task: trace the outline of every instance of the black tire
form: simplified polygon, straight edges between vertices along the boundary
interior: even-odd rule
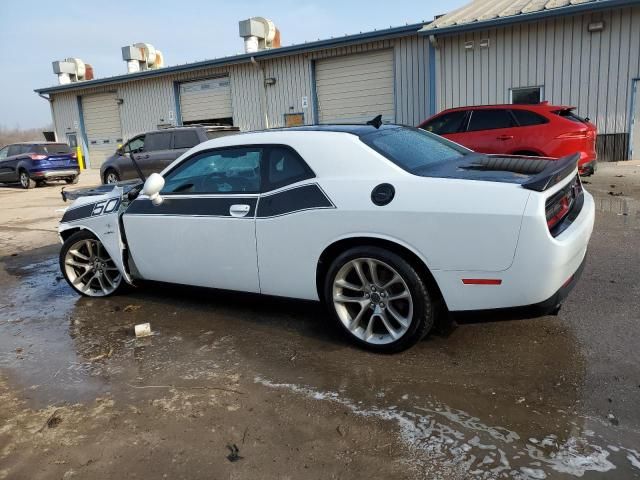
[[[46,181],[42,180],[38,180],[40,181],[36,181],[36,187],[42,187],[46,186]]]
[[[363,246],[349,249],[337,257],[330,266],[324,281],[324,301],[331,314],[341,329],[351,341],[366,349],[383,353],[395,353],[406,349],[414,345],[427,335],[434,325],[435,311],[434,298],[430,293],[425,281],[411,264],[399,255],[383,248],[372,246]],[[354,260],[359,259],[373,259],[389,266],[401,277],[409,291],[413,305],[413,313],[408,328],[404,334],[392,342],[381,344],[372,343],[359,338],[349,330],[340,318],[333,298],[335,278],[343,267]]]
[[[108,293],[99,295],[87,293],[76,286],[69,277],[65,263],[65,260],[70,249],[79,242],[86,240],[90,240],[102,244],[92,233],[86,230],[80,230],[66,239],[62,246],[59,257],[59,266],[62,273],[69,286],[76,291],[80,295],[93,298],[100,297],[105,297],[115,295],[126,290],[127,285],[121,274],[119,282],[116,288],[112,291]],[[78,273],[79,277],[82,274]]]
[[[68,184],[77,184],[79,180],[79,176],[75,176],[65,179],[65,182]]]
[[[105,171],[103,179],[103,184],[115,183],[113,181],[109,182],[110,178],[115,179],[115,182],[119,182],[121,180],[120,176],[114,169],[110,168]]]
[[[20,186],[24,189],[30,189],[35,188],[36,184],[36,181],[35,181],[29,177],[29,175],[27,171],[23,169],[22,168],[19,172],[19,178]]]

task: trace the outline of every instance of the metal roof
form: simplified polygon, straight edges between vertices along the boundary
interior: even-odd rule
[[[422,28],[420,32],[426,34],[434,34],[483,28],[503,24],[534,20],[549,16],[555,16],[569,14],[575,14],[583,12],[636,4],[640,4],[640,0],[474,0],[468,4],[438,18]]]
[[[350,35],[292,45],[246,54],[241,54],[162,68],[108,77],[62,85],[57,85],[33,90],[39,94],[55,93],[65,91],[89,88],[106,84],[120,83],[133,80],[155,77],[192,70],[250,62],[252,57],[257,60],[266,59],[335,47],[366,41],[398,37],[416,33],[425,23],[418,23]]]

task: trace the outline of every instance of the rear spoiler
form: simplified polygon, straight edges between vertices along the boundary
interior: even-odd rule
[[[577,168],[580,157],[580,153],[575,153],[556,160],[550,160],[547,166],[539,173],[527,180],[522,186],[527,189],[540,192],[544,191],[555,185],[574,172]]]

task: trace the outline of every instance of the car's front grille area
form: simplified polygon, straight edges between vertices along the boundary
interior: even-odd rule
[[[578,216],[582,209],[584,202],[584,195],[582,185],[579,177],[577,174],[569,184],[546,200],[546,219],[549,230],[552,236],[556,237],[568,228]]]

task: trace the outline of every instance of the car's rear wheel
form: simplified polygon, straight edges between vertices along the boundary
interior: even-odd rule
[[[339,325],[354,342],[368,349],[381,352],[395,352],[403,350],[413,345],[423,338],[432,328],[434,321],[434,309],[432,298],[424,281],[412,265],[399,255],[387,250],[374,246],[352,248],[336,258],[330,267],[325,282],[325,299],[328,307],[334,315]]]
[[[111,184],[116,183],[120,181],[120,177],[116,171],[112,169],[108,169],[105,173],[104,178],[104,183],[107,184]]]
[[[19,174],[19,178],[20,186],[24,189],[30,189],[35,187],[36,186],[36,182],[30,178],[28,172],[25,170],[20,170]]]
[[[92,297],[104,297],[114,294],[123,287],[123,277],[102,243],[89,232],[85,231],[79,231],[70,236],[64,243],[60,253],[60,267],[66,280],[72,288],[82,295]]]

